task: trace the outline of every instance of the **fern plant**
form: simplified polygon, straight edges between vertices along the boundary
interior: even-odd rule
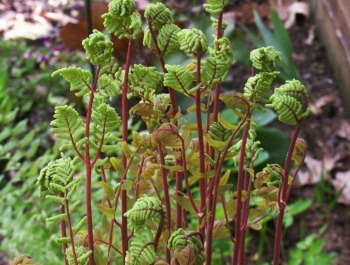
[[[57,205],[57,214],[48,218],[49,222],[57,222],[61,230],[61,235],[56,241],[62,244],[65,264],[140,264],[213,264],[213,244],[216,239],[227,238],[233,243],[227,247],[232,254],[231,265],[244,264],[245,242],[248,229],[260,229],[264,218],[277,213],[277,219],[274,264],[279,264],[283,217],[295,177],[304,159],[306,143],[297,137],[302,121],[309,113],[307,91],[299,81],[293,80],[274,90],[270,88],[273,80],[279,73],[276,67],[281,58],[280,53],[269,47],[252,50],[253,72],[242,92],[225,94],[221,92],[221,84],[229,74],[234,52],[224,33],[227,24],[223,20],[223,10],[229,1],[209,1],[205,5],[206,11],[213,16],[212,21],[217,33],[211,43],[200,29],[180,29],[174,25],[171,12],[163,3],[149,4],[145,11],[144,45],[153,51],[160,61],[161,70],[140,64],[131,65],[133,43],[142,31],[142,20],[133,0],[113,0],[109,5],[109,12],[103,16],[109,33],[129,40],[125,65],[118,65],[113,56],[113,46],[107,35],[95,30],[83,43],[87,57],[97,70],[94,77],[85,69],[69,67],[58,70],[52,75],[61,75],[70,85],[70,89],[86,101],[86,113],[80,113],[71,106],[57,106],[51,125],[56,136],[61,142],[61,158],[49,163],[41,172],[38,181],[42,195]],[[271,107],[277,112],[281,121],[296,127],[292,138],[284,167],[276,164],[267,165],[262,172],[255,172],[254,164],[261,150],[260,142],[256,140],[256,126],[252,114],[255,109],[262,111]],[[189,123],[177,103],[178,92],[193,100],[194,104],[187,110],[196,114],[196,123]],[[168,65],[166,55],[176,51],[181,51],[194,60],[188,65]],[[147,132],[129,132],[129,118],[132,114],[138,116],[145,122]],[[119,95],[122,100],[122,114],[118,115],[109,100]],[[232,113],[232,120],[223,117],[219,110],[222,102]],[[238,172],[235,176],[224,165],[233,160],[237,164]],[[129,109],[128,101],[130,97],[139,98],[139,103]],[[86,194],[85,201],[76,200],[74,195],[80,192]],[[92,195],[102,191],[100,202],[94,201]],[[77,208],[85,207],[85,216],[77,216]],[[223,218],[217,218],[218,207],[225,213]],[[85,170],[82,175],[76,173],[81,165]]]

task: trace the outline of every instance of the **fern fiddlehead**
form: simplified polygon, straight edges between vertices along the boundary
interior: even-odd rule
[[[155,4],[149,4],[146,8],[144,15],[144,16],[147,20],[151,22],[152,27],[159,30],[166,24],[172,23],[173,21],[172,14],[171,16],[171,11],[163,4],[159,2]]]
[[[281,53],[275,50],[273,46],[270,46],[266,47],[260,48],[253,50],[250,54],[250,58],[255,68],[263,72],[273,72],[277,70],[277,63],[281,61]]]
[[[275,93],[270,97],[271,104],[266,104],[267,107],[271,107],[275,109],[278,114],[279,120],[287,124],[294,125],[298,123],[302,119],[306,117],[310,114],[310,109],[308,106],[308,97],[306,89],[304,85],[300,81],[296,80],[286,81],[288,82],[280,87],[275,89]]]
[[[142,26],[141,15],[134,11],[136,6],[134,0],[113,0],[109,5],[109,12],[101,16],[104,18],[104,25],[110,34],[111,32],[120,39],[123,38],[131,39],[135,39],[137,35],[142,31]]]
[[[206,37],[202,31],[194,28],[192,29],[184,29],[178,32],[178,38],[180,45],[180,49],[184,51],[189,57],[196,57],[197,55],[201,55],[205,53],[208,49],[208,45]]]
[[[218,14],[222,12],[225,6],[228,5],[229,1],[230,0],[207,0],[208,3],[203,5],[205,9],[208,13],[214,14]]]
[[[205,259],[203,244],[202,240],[199,238],[199,234],[195,232],[186,230],[182,228],[177,229],[170,237],[168,241],[168,248],[175,251],[175,257],[179,260],[180,264],[184,264],[201,265],[204,263]]]

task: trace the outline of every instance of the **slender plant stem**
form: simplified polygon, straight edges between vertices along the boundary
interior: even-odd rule
[[[242,142],[240,152],[239,164],[238,168],[237,187],[237,205],[236,222],[235,233],[236,243],[233,254],[232,265],[238,265],[240,253],[243,251],[244,253],[244,244],[241,242],[244,242],[244,236],[242,233],[242,215],[243,211],[242,198],[242,192],[244,187],[243,184],[244,184],[243,180],[244,176],[245,160],[246,146],[248,138],[248,135],[250,127],[250,122],[251,114],[250,111],[247,115],[247,123],[245,126],[242,138]]]
[[[132,49],[132,39],[130,39],[128,43],[127,55],[126,59],[125,72],[124,83],[122,89],[122,140],[126,142],[128,139],[128,120],[129,116],[128,101],[127,95],[128,93],[128,89],[129,75],[131,63]],[[123,215],[127,212],[127,190],[123,189],[121,193],[122,201],[122,225],[121,229],[122,239],[122,255],[123,259],[122,263],[125,264],[125,260],[128,248],[128,243],[129,239],[128,234],[128,230],[127,217]],[[127,170],[127,158],[124,152],[122,154],[122,165],[125,170]],[[125,181],[127,177],[126,172],[124,172],[121,182]]]
[[[75,265],[78,265],[78,263],[76,251],[74,241],[74,235],[72,227],[72,222],[70,214],[68,201],[66,198],[65,204],[67,219],[68,226],[69,230],[72,250],[73,257]]]
[[[167,225],[167,229],[171,234],[171,208],[169,190],[166,167],[165,169],[164,167],[165,163],[164,154],[161,143],[160,145],[159,143],[158,151],[160,159],[161,165],[161,171],[163,183],[163,188],[164,196],[165,206],[167,213],[167,220],[168,218]],[[169,250],[167,246],[165,250],[166,254],[166,260],[170,265],[171,259],[170,250]]]
[[[288,189],[288,184],[289,174],[292,162],[292,157],[295,146],[299,133],[301,126],[301,121],[299,121],[296,126],[291,140],[284,167],[283,180],[280,194],[278,198],[278,206],[279,212],[277,220],[276,228],[275,232],[274,251],[273,261],[273,265],[279,265],[280,261],[280,255],[282,236],[283,227],[284,211],[287,203]]]
[[[86,178],[86,210],[87,214],[88,236],[88,248],[93,252],[89,257],[89,265],[94,265],[94,252],[93,254],[94,246],[93,226],[92,217],[92,197],[91,199],[92,193],[92,166],[90,152],[90,145],[86,145],[85,152],[85,156]],[[85,135],[88,139],[90,136],[90,132],[92,113],[92,109],[94,100],[94,96],[97,89],[97,84],[99,73],[101,69],[100,65],[95,76],[94,83],[91,89],[90,98],[87,111],[86,122]]]
[[[61,235],[64,239],[67,235],[66,226],[66,222],[65,220],[61,220],[60,223],[61,233]],[[68,247],[68,245],[67,243],[63,243],[62,245],[62,249],[64,256],[65,265],[69,265],[67,258],[65,254]],[[65,206],[66,205],[62,204],[60,206],[60,214],[65,214]],[[61,192],[60,197],[64,198],[64,194],[62,193]]]

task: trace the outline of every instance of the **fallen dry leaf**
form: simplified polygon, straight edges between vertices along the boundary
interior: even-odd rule
[[[350,123],[348,121],[344,120],[342,120],[341,125],[336,135],[340,137],[345,139],[350,140]]]
[[[316,102],[312,104],[310,104],[310,108],[312,113],[317,116],[318,114],[319,116],[322,112],[321,108],[325,106],[330,103],[335,101],[335,96],[333,94],[330,94],[323,96],[316,100]]]
[[[350,205],[350,171],[345,171],[347,172],[337,172],[335,175],[335,179],[331,180],[331,182],[334,187],[336,192],[339,192],[343,188],[342,193],[339,198],[338,201],[338,202],[343,203],[347,205]]]
[[[304,162],[304,164],[306,168],[306,170],[300,170],[297,177],[298,182],[300,185],[315,184],[319,182],[320,182],[322,173],[323,165],[323,161],[318,160],[306,155]]]
[[[309,5],[305,2],[295,2],[291,4],[288,9],[288,18],[285,22],[285,27],[288,29],[294,25],[296,18],[297,14],[305,16],[307,19],[310,15],[310,9]]]
[[[308,36],[305,40],[304,43],[310,46],[311,46],[315,38],[315,33],[316,25],[312,25],[308,32]]]

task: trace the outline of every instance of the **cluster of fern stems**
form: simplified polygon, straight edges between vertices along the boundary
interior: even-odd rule
[[[271,89],[271,84],[279,73],[277,67],[282,55],[271,47],[257,49],[251,52],[252,76],[240,92],[222,93],[221,85],[229,73],[234,58],[231,43],[224,33],[227,24],[223,19],[223,10],[229,0],[208,0],[204,7],[210,15],[216,32],[211,47],[204,33],[197,29],[180,29],[173,21],[171,11],[161,3],[149,4],[142,17],[137,11],[133,0],[111,0],[108,13],[103,15],[105,27],[109,33],[128,40],[125,64],[118,64],[113,56],[113,45],[108,36],[96,30],[83,42],[87,58],[97,69],[94,77],[89,71],[76,67],[58,69],[53,75],[61,75],[70,85],[70,89],[85,102],[86,113],[80,113],[72,106],[56,106],[52,129],[61,144],[61,157],[44,168],[38,178],[41,194],[58,205],[58,215],[47,218],[48,222],[56,222],[60,227],[61,235],[56,241],[62,245],[65,265],[96,264],[132,264],[136,265],[159,264],[211,264],[216,255],[213,251],[214,241],[229,238],[232,243],[226,247],[232,254],[231,265],[245,264],[245,244],[248,229],[260,229],[264,218],[269,215],[277,216],[275,239],[274,265],[280,263],[280,248],[285,211],[295,177],[305,157],[306,144],[298,135],[302,121],[309,113],[307,91],[300,81],[292,80],[275,89]],[[260,172],[255,172],[254,163],[261,150],[256,139],[256,126],[252,113],[272,108],[277,112],[279,120],[294,127],[294,132],[286,158],[285,165],[269,164]],[[143,44],[154,52],[160,63],[160,69],[140,64],[132,64],[134,41],[143,36]],[[167,65],[167,54],[183,52],[194,61],[186,65]],[[194,101],[186,113],[195,113],[196,123],[189,124],[185,111],[181,110],[178,103],[184,96]],[[130,131],[129,116],[138,116],[144,122],[145,130],[141,132]],[[224,105],[232,111],[232,117],[238,117],[238,123],[220,116],[220,110]],[[96,189],[102,189],[105,194],[98,205],[92,198]],[[111,103],[118,95],[122,102],[120,117]],[[227,160],[233,160],[239,169],[235,176],[226,165]],[[128,105],[130,98],[138,98],[140,102],[133,106]],[[85,193],[85,200],[79,200],[76,193]],[[86,210],[84,217],[77,214],[82,208]],[[224,214],[217,218],[218,209]]]

